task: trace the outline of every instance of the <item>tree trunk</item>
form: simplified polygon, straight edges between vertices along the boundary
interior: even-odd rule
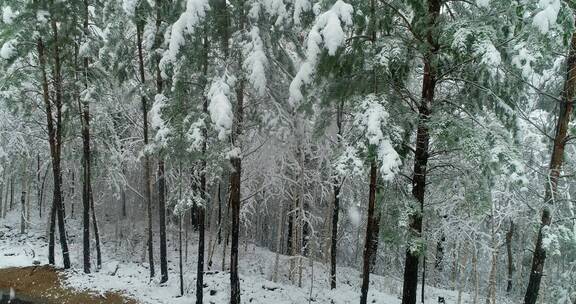
[[[26,212],[26,201],[25,203],[26,197],[26,193],[23,183],[22,187],[21,198],[21,214],[20,221],[21,219],[20,228],[20,232],[21,234],[25,234],[26,232],[26,220],[25,216]]]
[[[37,164],[36,181],[36,185],[37,199],[39,211],[39,216],[41,219],[42,215],[42,209],[41,192],[42,188],[41,187],[41,167],[40,156],[41,155],[37,154]],[[0,201],[1,199],[1,193],[0,195]],[[0,213],[1,215],[1,210]]]
[[[204,204],[198,208],[198,226],[199,236],[198,249],[197,270],[196,293],[196,304],[203,304],[203,280],[204,264],[205,242],[205,216],[206,204],[208,200],[207,187],[207,164],[206,160],[207,156],[207,141],[208,131],[206,127],[207,124],[203,124],[202,132],[203,138],[201,151],[202,153],[202,158],[200,162],[200,192],[204,202]],[[203,56],[203,64],[202,71],[204,78],[204,82],[203,86],[206,87],[206,79],[208,71],[208,61],[209,43],[207,35],[207,29],[205,26],[204,31]],[[208,108],[208,99],[204,97],[202,109],[205,117],[209,117]]]
[[[159,213],[160,239],[160,258],[161,276],[160,283],[164,283],[168,281],[167,251],[166,226],[166,215],[165,192],[166,194],[165,185],[165,171],[164,162],[161,158],[158,163],[158,191]]]
[[[90,129],[89,125],[90,121],[89,100],[84,100],[81,105],[79,99],[79,109],[81,112],[80,118],[82,126],[83,153],[82,158],[83,171],[82,190],[83,216],[83,264],[85,273],[90,273],[90,220],[91,176],[91,160],[90,137]],[[83,9],[84,19],[83,27],[85,40],[84,43],[88,43],[88,37],[89,33],[88,29],[89,23],[88,0],[83,0],[84,5]],[[84,73],[83,77],[84,81],[84,89],[88,91],[88,78],[89,58],[85,57],[83,60],[83,65]]]
[[[373,253],[372,251],[373,247],[372,243],[374,235],[376,234],[374,230],[375,222],[375,218],[374,214],[375,210],[376,190],[377,184],[377,167],[376,160],[371,160],[370,179],[370,183],[368,207],[366,235],[366,238],[364,246],[364,252],[362,282],[360,304],[366,304],[367,300],[369,284],[370,266]]]
[[[340,179],[336,178],[333,182],[334,182],[333,190],[334,194],[334,198],[332,216],[331,246],[330,247],[330,288],[335,290],[337,281],[336,277],[337,251],[338,230],[339,210],[341,183]],[[336,122],[338,130],[337,135],[337,141],[339,147],[342,136],[342,126],[343,104],[344,100],[342,99],[339,104],[337,108],[337,120]]]
[[[155,273],[153,251],[152,216],[152,185],[150,167],[150,158],[146,151],[148,144],[148,107],[145,95],[143,94],[141,98],[143,121],[144,152],[144,164],[145,186],[145,196],[147,207],[147,247],[149,262],[150,278],[154,277]],[[142,22],[137,22],[137,42],[139,65],[139,70],[141,85],[145,85],[145,80],[144,63],[142,42],[143,28]]]
[[[12,176],[10,179],[10,193],[9,210],[11,211],[13,209],[14,193],[14,180]]]
[[[437,42],[433,35],[436,19],[439,14],[441,5],[440,0],[428,0],[428,21],[429,27],[427,31],[427,41],[430,48],[424,56],[424,71],[422,89],[422,102],[419,108],[419,118],[416,139],[416,144],[414,164],[414,172],[412,180],[413,187],[412,192],[419,204],[419,210],[413,210],[409,217],[409,225],[410,233],[413,238],[422,238],[422,222],[425,194],[429,144],[430,138],[428,127],[428,122],[430,117],[436,82],[436,71],[434,65],[434,58],[438,48]],[[410,244],[406,250],[406,255],[404,273],[402,304],[415,304],[418,278],[418,274],[419,252],[414,250]],[[413,242],[416,240],[412,240],[408,242]]]
[[[160,252],[160,260],[161,276],[160,283],[164,283],[168,281],[167,249],[166,228],[166,189],[165,166],[164,160],[163,160],[161,155],[158,164],[158,194],[159,218]],[[155,0],[156,26],[157,31],[155,37],[154,48],[157,49],[160,47],[162,37],[161,36],[159,30],[161,26],[162,19],[161,12],[162,5],[161,0]],[[160,56],[156,54],[155,70],[156,72],[156,82],[157,94],[163,94],[163,80],[161,76],[160,63]]]
[[[240,294],[240,285],[238,271],[238,252],[239,238],[241,191],[242,161],[241,156],[241,138],[243,131],[245,78],[241,77],[237,82],[236,91],[236,100],[237,98],[235,121],[235,132],[232,137],[232,143],[233,147],[236,151],[231,155],[230,160],[232,167],[232,171],[230,177],[230,201],[232,224],[231,231],[232,241],[231,239],[230,268],[231,296],[229,304],[240,304],[241,295]],[[237,4],[239,23],[238,30],[243,32],[245,25],[245,13],[244,0],[240,0]],[[242,55],[239,51],[237,55],[237,66],[242,70],[243,60]]]
[[[50,222],[49,251],[49,263],[54,264],[54,243],[55,239],[54,235],[55,231],[56,217],[58,218],[58,223],[60,243],[62,249],[64,269],[70,268],[70,261],[64,221],[64,210],[61,187],[62,187],[62,179],[60,161],[62,138],[62,100],[61,71],[58,36],[58,31],[56,21],[52,16],[51,24],[51,28],[53,32],[54,60],[54,71],[53,76],[55,95],[54,105],[56,112],[53,116],[52,103],[49,96],[48,79],[46,73],[46,58],[44,53],[45,49],[42,39],[38,37],[37,45],[39,64],[41,71],[43,98],[45,106],[47,123],[48,136],[52,166],[53,178],[54,185],[53,190],[53,200],[52,213]]]
[[[5,183],[3,179],[1,184],[0,182],[0,217],[3,217],[3,212],[4,208],[3,204],[4,202],[3,198],[4,190]]]
[[[511,219],[510,222],[510,226],[509,230],[506,235],[507,262],[508,263],[507,268],[507,284],[506,291],[509,295],[512,290],[513,271],[514,271],[513,261],[512,248],[512,243],[514,231],[514,223]]]
[[[336,268],[337,246],[337,240],[338,238],[337,233],[338,223],[339,209],[339,205],[340,185],[334,185],[334,199],[332,217],[332,232],[331,236],[330,259],[330,288],[335,290],[336,286]]]
[[[576,88],[576,33],[573,33],[567,62],[567,72],[559,115],[557,121],[556,130],[547,179],[545,185],[544,207],[543,207],[540,226],[533,255],[532,264],[529,281],[524,300],[524,304],[535,304],[538,296],[546,258],[547,255],[546,250],[543,246],[543,240],[546,229],[550,226],[552,218],[551,210],[556,198],[558,182],[564,159],[564,152],[567,139],[567,132],[573,110],[574,102],[573,100]]]
[[[90,201],[90,205],[92,216],[92,220],[96,246],[97,262],[97,269],[100,269],[102,265],[101,248],[100,243],[100,239],[98,225],[96,218],[95,208],[94,203],[93,192],[90,184],[90,187],[89,192],[91,196]]]
[[[183,257],[182,248],[183,250],[182,241],[182,215],[179,215],[178,232],[179,240],[178,244],[179,248],[179,279],[180,283],[179,288],[180,286],[180,296],[184,296],[184,288],[183,267]]]
[[[231,193],[230,193],[232,225],[231,229],[232,235],[230,259],[231,257],[230,266],[231,294],[230,304],[240,304],[240,286],[238,274],[238,255],[239,233],[240,194],[241,180],[241,159],[239,156],[235,156],[230,159],[233,169],[230,180],[231,188]]]

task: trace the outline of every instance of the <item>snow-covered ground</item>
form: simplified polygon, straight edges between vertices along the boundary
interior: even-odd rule
[[[178,253],[174,248],[177,242],[170,242],[169,255],[170,259],[169,270],[170,279],[167,284],[159,284],[157,279],[150,281],[147,264],[141,263],[142,247],[133,246],[132,263],[115,259],[118,253],[111,249],[106,235],[102,236],[103,246],[103,265],[100,271],[90,274],[83,274],[81,267],[81,239],[79,231],[70,229],[70,247],[73,269],[66,271],[65,284],[73,288],[103,293],[110,290],[118,290],[142,303],[193,303],[195,295],[196,259],[196,234],[190,240],[189,255],[184,267],[185,293],[184,297],[179,297]],[[296,303],[332,303],[336,304],[355,303],[359,301],[361,280],[360,273],[354,268],[338,267],[338,289],[329,290],[328,277],[328,268],[321,263],[315,262],[311,268],[308,260],[303,261],[304,271],[301,288],[289,282],[287,275],[290,262],[288,256],[280,256],[280,270],[277,284],[271,280],[276,254],[266,249],[247,244],[240,247],[240,276],[243,303],[281,304]],[[36,261],[42,264],[47,264],[47,244],[45,236],[45,220],[33,220],[26,235],[19,234],[19,217],[14,213],[0,220],[0,268],[26,266],[31,266]],[[214,254],[212,270],[205,275],[204,303],[227,303],[229,299],[229,274],[221,269],[221,245]],[[402,282],[396,279],[375,275],[371,275],[368,303],[395,304],[400,302]],[[426,303],[438,303],[438,296],[444,297],[447,303],[456,303],[457,292],[444,290],[426,286]],[[467,295],[463,295],[463,303],[472,303]],[[61,263],[60,252],[56,249],[57,263]],[[73,220],[69,220],[69,227],[78,226]]]

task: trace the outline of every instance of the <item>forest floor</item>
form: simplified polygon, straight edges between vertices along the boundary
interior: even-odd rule
[[[116,292],[107,292],[103,294],[97,294],[84,291],[79,291],[64,285],[61,277],[64,273],[53,267],[45,265],[43,266],[15,267],[0,269],[0,289],[6,294],[12,294],[18,298],[23,297],[24,300],[49,304],[79,304],[77,303],[90,304],[110,303],[119,304],[123,303],[134,304],[138,302],[124,297]]]
[[[193,303],[195,295],[196,261],[196,234],[191,234],[184,266],[184,296],[180,296],[177,241],[169,242],[169,282],[159,284],[159,264],[155,280],[150,280],[148,265],[146,261],[143,228],[127,227],[124,237],[133,241],[115,242],[114,222],[110,221],[108,226],[101,222],[102,231],[103,265],[96,273],[84,274],[81,268],[82,247],[80,220],[67,219],[70,252],[73,268],[56,272],[49,266],[30,267],[34,265],[47,265],[46,219],[31,219],[26,234],[20,234],[18,216],[15,212],[0,221],[0,285],[0,290],[14,284],[17,291],[37,290],[42,294],[48,294],[58,298],[74,294],[86,296],[96,302],[85,301],[59,302],[57,303],[121,303],[122,298],[134,299],[136,303],[168,304]],[[338,288],[330,291],[328,279],[328,267],[322,263],[303,260],[302,288],[289,281],[290,257],[279,255],[279,273],[277,283],[271,280],[277,254],[266,249],[249,244],[242,244],[240,251],[240,277],[243,303],[259,304],[330,303],[337,304],[358,303],[360,294],[361,275],[355,268],[338,267]],[[229,302],[229,276],[227,271],[222,271],[222,247],[218,246],[213,255],[213,269],[206,272],[204,283],[204,302],[218,304]],[[372,275],[367,303],[386,304],[399,304],[402,284],[400,279]],[[445,297],[445,303],[457,303],[457,292],[426,286],[426,303],[438,303],[438,297]],[[46,279],[55,283],[55,289],[36,281],[30,274],[46,272]],[[173,226],[169,231],[169,240],[178,240]],[[57,267],[61,267],[61,256],[58,248],[56,252]],[[471,303],[469,295],[463,293],[462,304]],[[134,303],[131,299],[124,303]],[[105,302],[97,302],[105,298]],[[27,267],[18,269],[12,267]]]

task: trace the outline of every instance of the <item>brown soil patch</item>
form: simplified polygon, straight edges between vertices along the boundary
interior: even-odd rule
[[[0,289],[9,290],[12,288],[15,290],[16,296],[21,295],[26,299],[33,299],[41,303],[52,304],[94,304],[98,303],[107,304],[138,304],[135,300],[127,298],[118,293],[108,292],[103,295],[93,294],[86,291],[78,291],[61,285],[60,279],[61,273],[55,268],[48,266],[32,266],[34,267],[11,268],[0,269]]]

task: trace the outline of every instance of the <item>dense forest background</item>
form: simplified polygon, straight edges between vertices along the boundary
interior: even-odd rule
[[[140,263],[159,284],[183,279],[182,273],[195,273],[193,290],[179,289],[203,302],[204,275],[218,269],[229,273],[229,303],[243,303],[239,256],[250,255],[249,245],[268,249],[275,254],[267,279],[308,289],[314,280],[326,282],[328,289],[340,288],[338,267],[358,268],[359,302],[367,303],[371,273],[398,279],[403,283],[397,294],[405,304],[418,303],[421,284],[449,290],[468,295],[469,303],[576,303],[575,124],[571,121],[576,85],[575,1],[567,0],[10,0],[0,0],[0,218],[17,217],[22,235],[35,223],[44,228],[48,263],[95,273],[108,260]],[[169,270],[169,263],[182,263],[182,256],[195,255],[197,263]],[[315,261],[325,265],[325,277],[308,278]],[[69,257],[77,249],[79,259]]]

